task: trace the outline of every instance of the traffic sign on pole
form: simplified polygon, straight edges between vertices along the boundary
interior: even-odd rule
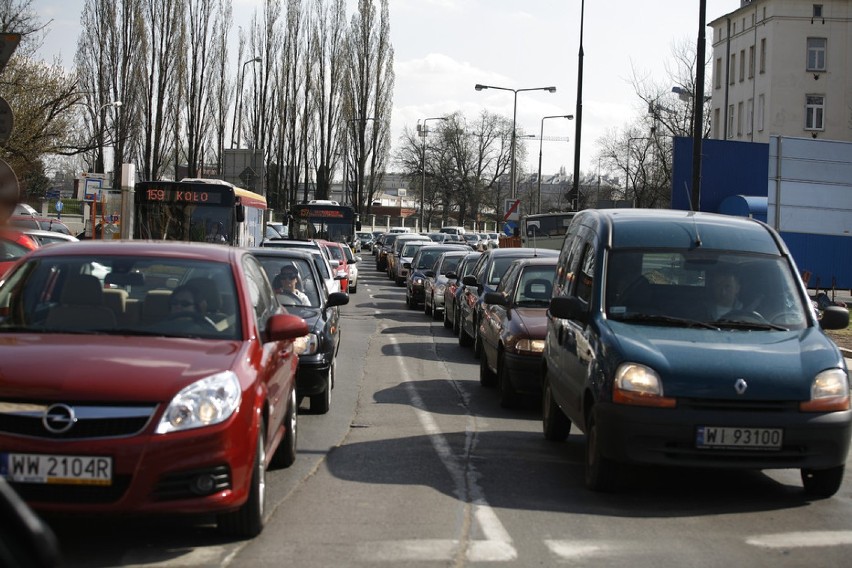
[[[2,33],[0,36],[0,71],[3,70],[20,42],[21,38],[21,33]]]
[[[520,199],[507,199],[505,202],[505,206],[506,212],[504,216],[504,221],[510,221],[508,220],[519,221],[519,211]]]

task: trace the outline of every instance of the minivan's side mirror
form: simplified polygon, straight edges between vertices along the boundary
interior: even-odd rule
[[[456,272],[450,271],[446,273],[445,272],[445,277],[449,280],[454,280],[458,279],[458,275]]]
[[[478,283],[476,277],[472,275],[467,275],[462,278],[462,283],[467,286],[478,286]]]
[[[820,326],[824,329],[845,329],[849,324],[849,313],[848,309],[838,306],[827,306],[822,312],[822,316],[820,319]]]
[[[588,313],[585,304],[579,299],[575,297],[565,297],[559,296],[551,299],[549,312],[552,316],[557,318],[575,320],[585,323],[588,321]]]

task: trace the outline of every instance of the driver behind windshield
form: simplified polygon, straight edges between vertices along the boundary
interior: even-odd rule
[[[273,287],[277,293],[290,297],[298,301],[301,305],[310,306],[310,301],[308,296],[297,287],[299,280],[299,270],[294,266],[289,264],[283,266],[280,270],[278,275],[274,278]]]

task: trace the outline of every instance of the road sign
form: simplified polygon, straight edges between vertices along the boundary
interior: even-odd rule
[[[503,231],[508,237],[514,236],[517,225],[514,221],[508,221],[504,223]]]
[[[250,187],[253,186],[253,182],[256,177],[256,173],[251,167],[247,167],[238,175],[245,185]]]
[[[21,33],[4,33],[0,35],[0,72],[3,70],[20,42],[21,38]]]
[[[14,127],[14,115],[11,107],[7,101],[2,97],[0,97],[0,144],[5,144],[8,140]]]
[[[504,207],[506,212],[504,216],[504,221],[519,221],[519,211],[520,199],[506,199]]]

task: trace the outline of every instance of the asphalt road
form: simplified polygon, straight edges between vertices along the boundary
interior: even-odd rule
[[[621,493],[602,495],[589,492],[583,486],[583,436],[574,432],[564,444],[545,442],[536,403],[515,412],[500,408],[496,392],[479,387],[477,361],[442,324],[404,306],[404,291],[375,271],[368,252],[361,267],[358,291],[344,309],[343,342],[331,412],[324,416],[301,415],[298,459],[292,468],[272,472],[268,478],[270,513],[265,531],[252,541],[234,542],[221,539],[207,519],[52,519],[68,567],[86,566],[251,567],[568,565],[652,567],[669,566],[842,566],[852,553],[852,481],[848,476],[838,495],[828,500],[809,500],[802,494],[798,471],[745,472],[645,469],[629,470],[631,482]]]

